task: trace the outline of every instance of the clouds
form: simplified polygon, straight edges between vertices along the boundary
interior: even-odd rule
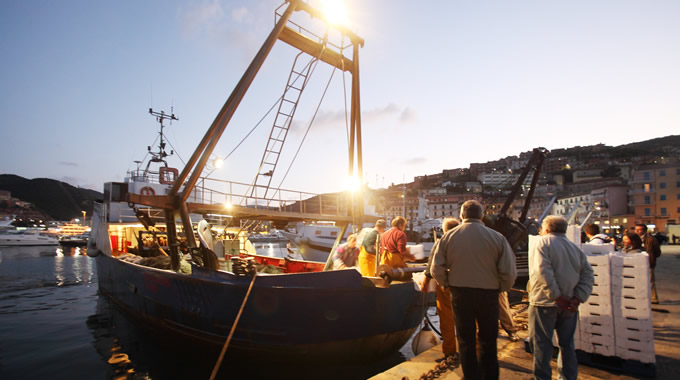
[[[252,12],[244,6],[225,11],[220,0],[206,0],[185,9],[180,7],[178,14],[182,39],[193,41],[198,41],[208,44],[210,48],[222,51],[226,57],[233,59],[235,50],[241,52],[241,59],[248,63],[262,42],[257,38],[254,28],[254,18]]]
[[[80,165],[77,163],[65,161],[59,161],[58,164],[64,166],[73,167],[77,167]]]
[[[404,165],[411,166],[415,166],[425,164],[428,162],[428,159],[424,157],[420,156],[416,157],[413,157],[408,159],[401,162]]]
[[[183,36],[189,39],[200,38],[203,33],[212,34],[212,31],[219,28],[224,15],[224,11],[219,0],[208,0],[194,6],[185,10],[180,9],[180,25]]]
[[[390,122],[394,122],[403,124],[414,122],[416,118],[415,112],[409,107],[400,106],[393,103],[389,103],[380,107],[369,109],[362,109],[362,124],[383,124],[393,126]],[[313,129],[317,131],[344,128],[350,123],[350,114],[345,115],[345,110],[336,110],[332,111],[326,110],[320,110],[315,117],[314,122]],[[291,132],[298,134],[304,133],[309,125],[309,121],[295,120],[292,125]]]

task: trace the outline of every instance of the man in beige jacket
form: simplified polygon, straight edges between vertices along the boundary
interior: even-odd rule
[[[441,286],[450,289],[462,367],[465,379],[498,379],[499,373],[496,342],[498,331],[499,306],[498,293],[509,290],[516,280],[515,256],[505,237],[498,232],[485,226],[481,219],[484,213],[481,203],[475,201],[466,201],[461,208],[462,224],[445,234],[440,240],[433,258],[432,275]],[[480,347],[479,362],[476,353],[476,344],[477,326],[479,330],[479,343]]]

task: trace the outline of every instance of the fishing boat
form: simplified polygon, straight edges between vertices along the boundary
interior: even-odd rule
[[[362,173],[358,56],[363,39],[344,27],[334,27],[348,45],[337,45],[292,22],[293,13],[321,20],[323,15],[303,1],[288,0],[276,11],[275,26],[181,172],[168,166],[162,144],[151,159],[160,168],[154,172],[149,165],[123,182],[105,183],[103,201],[95,205],[92,230],[86,254],[96,257],[100,293],[124,312],[172,336],[207,346],[220,348],[229,355],[263,358],[267,363],[295,359],[294,365],[371,360],[396,352],[416,330],[424,316],[424,299],[412,281],[363,276],[355,269],[332,270],[332,254],[326,263],[258,255],[244,231],[228,232],[227,227],[269,222],[280,230],[290,223],[332,221],[339,230],[330,252],[338,247],[350,224],[374,223],[375,219],[364,214],[360,195],[334,194],[313,194],[272,188],[271,180],[298,102],[310,74],[309,64],[303,70],[296,69],[296,61],[307,56],[313,64],[325,64],[351,75],[351,106],[349,174]],[[224,190],[214,190],[204,185],[210,180],[202,174],[215,146],[265,59],[278,39],[301,51],[293,64],[255,180],[250,184],[216,181]],[[163,127],[163,120],[177,120],[174,114],[154,113]],[[282,191],[292,192],[295,202],[282,201]]]

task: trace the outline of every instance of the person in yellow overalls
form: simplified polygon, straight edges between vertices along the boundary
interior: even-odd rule
[[[376,244],[378,237],[382,235],[386,227],[386,222],[383,218],[376,221],[375,228],[366,234],[362,242],[358,259],[360,273],[365,276],[375,277],[376,261]]]
[[[450,293],[449,289],[437,284],[436,289],[436,306],[439,317],[442,340],[442,350],[445,356],[457,356],[457,345],[453,312]],[[430,271],[433,255],[437,248],[438,240],[433,247],[429,257],[428,264],[425,271],[425,279],[422,288],[426,293],[432,277]],[[452,218],[445,218],[442,223],[442,229],[444,233],[459,225],[459,220]]]
[[[414,261],[417,259],[408,250],[406,247],[407,239],[405,232],[404,232],[408,223],[404,217],[398,216],[391,221],[392,228],[384,233],[381,239],[382,247],[382,251],[381,264],[385,264],[390,266],[393,268],[403,268],[407,267],[406,261]]]

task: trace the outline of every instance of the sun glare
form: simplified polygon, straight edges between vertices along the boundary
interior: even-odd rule
[[[347,176],[345,180],[345,189],[353,193],[356,192],[360,189],[360,182],[358,178],[354,176]]]
[[[327,22],[333,25],[339,25],[349,27],[349,20],[347,8],[344,0],[322,0],[324,14]]]

